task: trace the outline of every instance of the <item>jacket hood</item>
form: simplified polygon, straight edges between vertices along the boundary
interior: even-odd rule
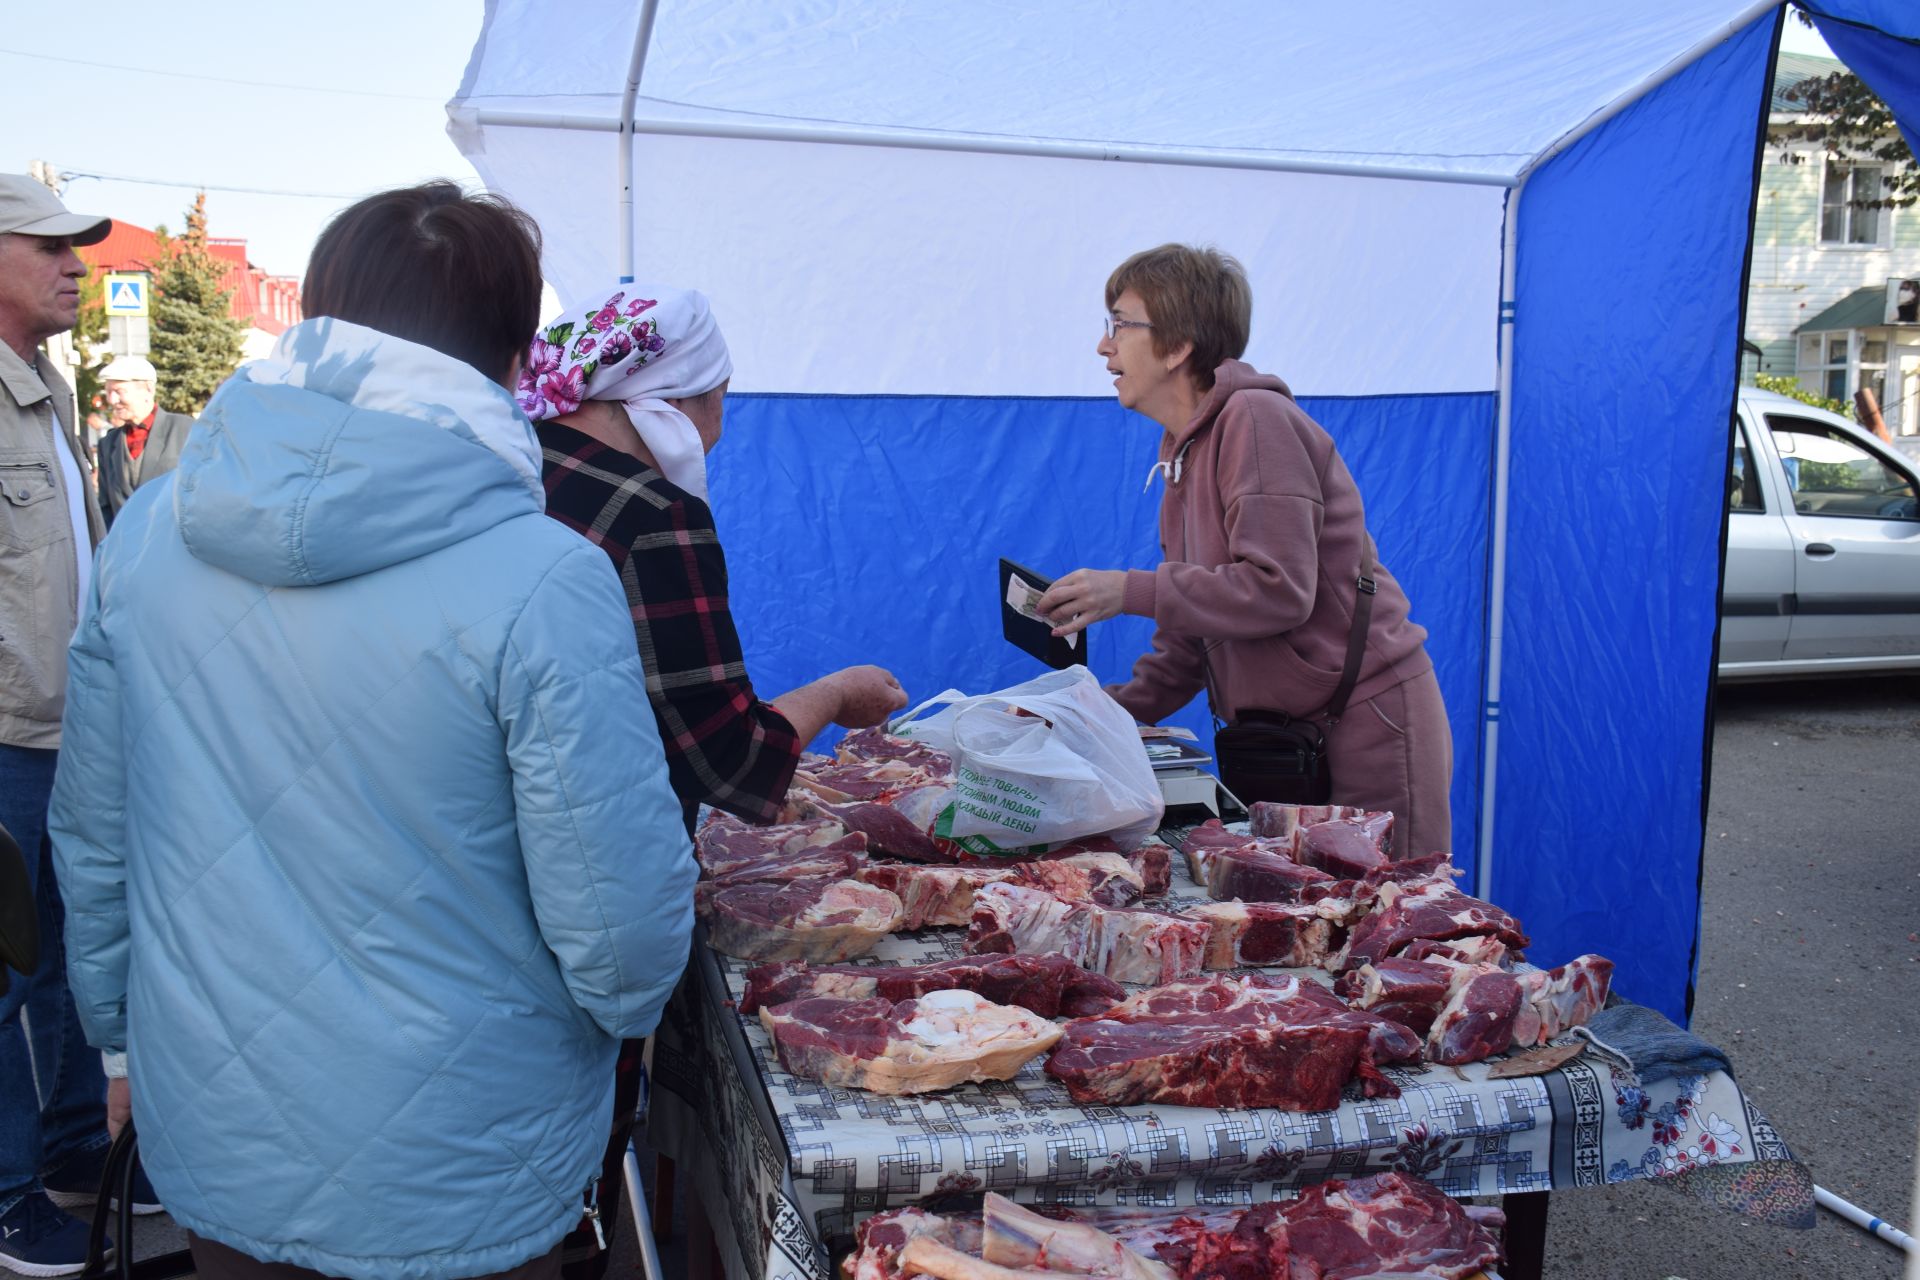
[[[1229,359],[1217,367],[1212,391],[1194,415],[1178,433],[1162,438],[1161,460],[1168,462],[1174,461],[1195,437],[1213,424],[1233,394],[1243,390],[1264,390],[1275,391],[1291,400],[1293,396],[1289,386],[1279,377],[1262,373],[1243,361]]]
[[[286,332],[267,359],[243,366],[216,394],[188,440],[177,470],[172,501],[183,539],[194,557],[267,586],[314,585],[354,577],[442,549],[519,515],[544,512],[539,447],[533,429],[506,391],[464,362],[432,349],[335,318],[304,321]]]

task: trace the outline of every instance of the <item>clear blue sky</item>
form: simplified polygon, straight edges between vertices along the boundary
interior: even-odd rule
[[[246,237],[255,263],[275,273],[302,275],[310,246],[329,214],[362,193],[440,175],[477,183],[476,176],[445,135],[444,103],[457,88],[482,17],[482,0],[337,0],[325,5],[295,5],[266,0],[189,0],[165,9],[131,0],[99,0],[83,9],[10,3],[0,37],[0,140],[0,170],[22,173],[35,158],[69,171],[163,180],[171,187],[87,178],[75,180],[65,194],[71,208],[179,230],[196,183],[207,183],[211,235]],[[1817,33],[1788,20],[1784,47],[1801,52],[1828,53]],[[225,192],[220,186],[321,193],[318,197]],[[556,7],[557,17],[578,25],[586,12]]]
[[[77,178],[64,193],[70,209],[180,230],[196,183],[207,183],[210,235],[246,237],[253,262],[274,273],[301,275],[312,243],[328,216],[360,194],[439,175],[477,184],[474,172],[446,137],[444,104],[457,88],[481,21],[482,0],[336,0],[324,5],[283,4],[270,0],[190,0],[166,7],[128,0],[101,0],[83,7],[8,3],[0,38],[0,166],[21,173],[36,158],[68,171],[164,180],[173,187]],[[324,193],[320,198],[223,192],[218,186]]]

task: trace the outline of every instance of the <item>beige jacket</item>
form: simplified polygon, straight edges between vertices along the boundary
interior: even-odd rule
[[[0,342],[0,743],[33,748],[58,748],[65,697],[68,645],[76,629],[79,609],[77,557],[63,472],[54,449],[68,448],[84,481],[91,471],[74,433],[74,394],[42,353],[36,366],[26,363],[10,346]],[[91,555],[104,530],[92,484],[85,484],[84,500],[90,537],[81,554]]]

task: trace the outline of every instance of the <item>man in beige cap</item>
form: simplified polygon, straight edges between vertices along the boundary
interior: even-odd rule
[[[98,496],[102,513],[109,527],[137,487],[174,469],[195,418],[157,408],[157,371],[145,357],[127,355],[114,358],[101,372],[113,428],[103,438],[98,449]]]
[[[98,1175],[106,1131],[107,1088],[100,1057],[86,1045],[66,982],[61,905],[44,828],[59,747],[66,688],[66,649],[91,584],[92,552],[104,529],[76,432],[74,396],[39,346],[75,325],[85,268],[73,246],[97,243],[110,232],[109,218],[71,214],[52,191],[25,175],[0,174],[0,820],[25,852],[38,904],[41,944],[39,969],[0,997],[0,1267],[27,1275],[50,1276],[78,1273],[84,1263],[85,1231],[48,1193],[70,1194]]]

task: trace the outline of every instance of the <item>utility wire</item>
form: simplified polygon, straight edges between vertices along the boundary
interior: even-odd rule
[[[418,102],[443,102],[445,98],[428,96],[322,86],[282,83],[230,78],[103,62],[4,48],[0,48],[0,54],[24,59],[73,65],[95,70],[107,70],[244,87]]]
[[[62,180],[90,179],[166,187],[188,190],[336,200],[354,200],[360,193],[305,191],[227,185],[137,177],[62,169],[59,175]]]

